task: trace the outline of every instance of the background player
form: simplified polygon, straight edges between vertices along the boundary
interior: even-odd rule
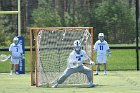
[[[106,72],[106,64],[107,60],[106,55],[106,51],[108,51],[108,56],[111,56],[111,54],[109,46],[107,42],[107,41],[104,40],[104,33],[99,33],[98,35],[98,39],[100,40],[96,41],[96,42],[94,46],[94,52],[97,52],[96,64],[97,64],[96,68],[96,72],[95,75],[98,75],[99,65],[104,64],[104,75],[108,74]]]
[[[19,39],[16,37],[13,38],[13,42],[10,46],[9,49],[11,56],[10,60],[11,58],[11,68],[10,75],[12,75],[14,67],[15,65],[15,73],[18,74],[19,74],[18,71],[18,65],[23,56],[23,52],[22,47],[19,43]]]
[[[79,40],[75,40],[74,43],[74,49],[70,54],[68,59],[68,63],[67,67],[63,73],[62,75],[52,87],[52,88],[56,88],[58,85],[59,84],[63,83],[71,74],[79,72],[82,73],[86,74],[89,82],[89,87],[92,87],[96,85],[93,83],[92,77],[92,73],[91,69],[87,67],[84,65],[83,64],[84,62],[88,62],[86,63],[90,62],[88,63],[92,65],[95,63],[92,61],[91,62],[85,51],[81,49],[81,44]]]

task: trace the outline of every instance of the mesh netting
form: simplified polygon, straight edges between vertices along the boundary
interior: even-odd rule
[[[70,53],[73,49],[73,44],[74,40],[80,40],[82,44],[82,47],[85,51],[86,49],[87,54],[91,57],[91,35],[89,30],[87,29],[69,30],[64,29],[60,30],[45,30],[40,29],[42,30],[36,30],[37,34],[37,38],[36,40],[37,44],[36,51],[38,52],[36,52],[38,56],[37,57],[37,68],[38,72],[36,76],[37,78],[38,87],[39,86],[49,84],[51,84],[55,82],[60,76],[66,68],[67,66],[67,59]],[[82,84],[87,83],[87,78],[84,74],[80,73],[75,73],[68,77],[64,83],[65,84]]]

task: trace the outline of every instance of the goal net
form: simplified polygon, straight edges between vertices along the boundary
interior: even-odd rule
[[[31,71],[31,85],[41,86],[45,86],[49,87],[52,84],[56,82],[56,81],[67,67],[67,60],[70,53],[73,49],[73,44],[74,40],[79,40],[81,41],[82,49],[84,49],[87,53],[89,57],[93,60],[93,28],[91,27],[49,27],[47,28],[31,28],[30,31],[30,53]],[[66,79],[66,81],[62,84],[65,85],[83,85],[88,83],[86,75],[85,75],[81,73],[75,73]],[[93,67],[92,66],[88,66],[92,69],[93,71]]]

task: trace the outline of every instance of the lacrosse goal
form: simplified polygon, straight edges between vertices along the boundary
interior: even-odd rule
[[[93,28],[91,27],[49,27],[47,28],[30,28],[30,53],[31,71],[31,85],[42,86],[46,86],[48,87],[56,81],[66,68],[67,66],[67,59],[69,55],[73,48],[73,44],[74,40],[78,40],[77,39],[81,41],[82,47],[87,53],[89,57],[93,60]],[[80,84],[80,85],[88,83],[87,82],[87,78],[84,74],[78,73],[74,73],[76,74],[72,74],[64,83],[64,85],[73,85]],[[92,68],[93,71],[93,67],[89,67]]]

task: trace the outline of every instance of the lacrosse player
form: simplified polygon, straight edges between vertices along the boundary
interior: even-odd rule
[[[92,80],[92,73],[91,69],[87,67],[84,65],[83,66],[83,62],[87,62],[88,64],[88,61],[90,65],[92,65],[95,63],[92,61],[90,61],[90,59],[87,55],[85,51],[81,49],[81,44],[79,40],[75,40],[74,43],[74,49],[70,54],[67,61],[67,67],[63,73],[62,75],[52,87],[53,88],[59,87],[58,86],[58,84],[60,84],[64,82],[71,74],[79,72],[79,73],[83,73],[86,74],[89,82],[89,87],[94,87],[95,85]]]
[[[94,46],[94,52],[97,52],[96,64],[97,64],[96,68],[96,72],[95,75],[98,75],[99,65],[104,64],[104,75],[108,74],[106,72],[106,64],[107,60],[106,55],[106,50],[108,54],[108,56],[111,56],[111,54],[109,46],[107,42],[107,41],[104,40],[104,33],[99,33],[98,35],[98,39],[100,40],[96,41],[96,42]]]
[[[14,74],[13,73],[14,65],[15,67],[15,72],[18,76],[19,72],[18,74],[18,65],[23,56],[23,52],[22,47],[19,43],[19,41],[18,37],[14,37],[13,39],[13,43],[10,45],[9,49],[11,56],[10,60],[11,58],[11,68],[10,75]]]

